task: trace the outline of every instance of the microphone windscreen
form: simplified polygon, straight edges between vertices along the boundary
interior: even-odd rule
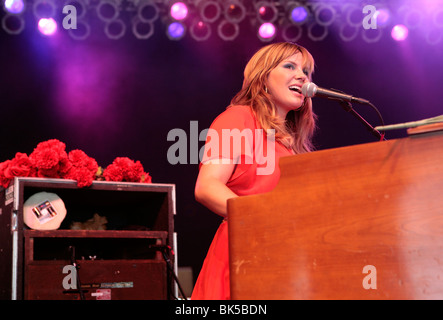
[[[301,91],[304,96],[310,98],[314,96],[316,92],[317,87],[314,83],[310,82],[303,84]]]

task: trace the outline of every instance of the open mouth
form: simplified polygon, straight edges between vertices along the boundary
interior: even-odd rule
[[[292,91],[299,92],[297,93],[302,93],[301,88],[298,86],[297,86],[293,85],[295,86],[291,86],[288,88]]]

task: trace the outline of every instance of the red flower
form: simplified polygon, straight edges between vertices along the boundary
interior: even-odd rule
[[[80,187],[84,187],[91,186],[93,182],[95,177],[95,173],[93,173],[88,169],[84,167],[79,167],[81,168],[76,168],[71,170],[69,174],[66,178],[68,179],[72,179],[77,181],[77,186]]]
[[[65,144],[56,139],[52,139],[47,141],[39,143],[29,157],[33,164],[38,170],[37,176],[42,177],[61,178],[67,170],[67,165],[69,168],[69,164],[67,161],[68,156],[65,150]]]
[[[18,177],[27,177],[32,175],[30,174],[35,174],[35,168],[33,168],[32,163],[28,156],[24,153],[17,152],[15,158],[11,160],[8,167],[4,169],[4,174],[6,178],[12,179],[17,176]]]
[[[113,162],[113,163],[104,170],[103,175],[107,181],[116,181],[137,182],[141,182],[142,179],[151,182],[151,177],[145,173],[142,165],[139,160],[135,162],[127,157],[117,157]]]
[[[68,158],[73,166],[77,168],[82,167],[86,168],[91,171],[95,174],[98,168],[98,164],[97,164],[96,160],[90,157],[84,152],[81,150],[72,150],[69,154]]]
[[[79,187],[83,187],[91,185],[95,177],[98,167],[96,160],[90,157],[84,152],[81,150],[73,150],[69,153],[68,160],[69,158],[70,167],[66,174],[65,173],[64,178],[77,180]]]
[[[59,163],[57,167],[56,166],[57,170],[56,175],[57,175],[61,178],[66,178],[67,180],[66,175],[68,174],[72,167],[73,166],[69,158],[62,158]]]
[[[152,183],[152,177],[148,174],[150,173],[144,173],[141,178],[140,182],[145,183]]]
[[[5,170],[8,169],[11,160],[7,160],[1,163],[0,164],[0,185],[5,188],[7,188],[8,187],[11,180],[11,178],[7,178],[4,173],[5,173]]]
[[[52,139],[47,141],[39,143],[29,157],[23,153],[17,153],[14,159],[5,161],[0,164],[0,186],[7,188],[13,178],[17,176],[28,177],[37,177],[60,178],[76,180],[79,187],[83,187],[90,186],[95,179],[100,180],[151,183],[152,179],[149,173],[144,172],[142,164],[138,161],[134,161],[126,157],[119,157],[102,172],[96,161],[81,150],[73,150],[67,154],[65,144],[57,139]]]

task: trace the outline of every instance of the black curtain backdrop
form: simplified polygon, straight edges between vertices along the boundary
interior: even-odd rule
[[[242,28],[239,37],[233,41],[223,41],[214,33],[207,41],[199,42],[191,38],[189,34],[179,41],[171,41],[166,37],[163,25],[157,24],[154,36],[147,40],[138,40],[129,32],[120,40],[110,40],[104,35],[102,24],[93,25],[91,36],[85,41],[73,40],[61,27],[55,37],[42,37],[30,21],[21,35],[10,35],[0,29],[0,162],[14,158],[16,151],[30,154],[39,142],[54,138],[66,142],[67,150],[82,149],[104,167],[120,156],[140,161],[156,183],[171,183],[177,186],[177,214],[175,218],[175,227],[178,234],[178,266],[191,266],[196,279],[208,248],[221,219],[194,200],[193,192],[199,164],[190,163],[189,153],[195,151],[188,148],[187,163],[172,165],[167,158],[168,150],[176,142],[167,140],[168,133],[174,129],[182,129],[190,138],[190,121],[197,121],[199,132],[208,127],[216,116],[223,111],[242,84],[244,66],[253,53],[264,45],[250,28]],[[442,44],[428,45],[420,34],[411,34],[408,40],[402,43],[393,41],[387,31],[379,43],[367,43],[359,39],[344,43],[332,30],[325,40],[315,42],[304,36],[298,42],[312,53],[317,63],[313,81],[321,87],[340,89],[347,93],[370,100],[381,111],[386,124],[418,120],[442,114],[443,54]],[[318,116],[318,128],[315,141],[318,150],[374,142],[375,138],[355,119],[335,102],[314,97],[314,109]],[[355,110],[374,126],[381,124],[375,112],[368,106],[354,105]],[[387,140],[406,136],[405,129],[387,133]],[[283,41],[278,35],[272,42]]]

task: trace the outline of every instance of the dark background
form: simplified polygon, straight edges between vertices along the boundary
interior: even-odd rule
[[[10,35],[0,29],[0,162],[13,158],[16,152],[31,153],[39,142],[54,138],[65,142],[68,150],[81,149],[105,168],[119,155],[140,161],[155,183],[171,183],[176,185],[177,197],[177,213],[175,227],[178,234],[178,252],[179,266],[192,266],[196,278],[213,236],[221,220],[194,200],[193,192],[199,164],[189,163],[173,165],[168,162],[167,151],[175,142],[167,140],[168,132],[176,128],[184,130],[189,137],[191,121],[198,121],[199,132],[209,126],[214,118],[226,108],[234,94],[240,89],[243,79],[243,68],[253,53],[265,44],[257,38],[255,28],[243,22],[239,37],[233,41],[222,41],[214,31],[208,41],[198,42],[188,34],[178,42],[166,38],[163,22],[158,21],[155,34],[147,40],[137,40],[128,29],[125,36],[118,40],[110,40],[104,35],[101,24],[93,17],[95,24],[90,37],[84,41],[73,40],[63,28],[53,37],[44,37],[36,31],[34,18],[28,12],[26,29],[19,35]],[[305,34],[298,42],[312,53],[317,63],[313,81],[321,87],[340,89],[347,93],[370,100],[381,112],[386,124],[418,120],[442,114],[443,54],[442,43],[431,45],[425,42],[422,30],[411,30],[409,37],[404,43],[392,41],[387,28],[380,42],[368,43],[359,38],[350,42],[341,41],[332,28],[324,41],[312,41]],[[315,143],[318,150],[373,142],[377,141],[357,120],[343,110],[336,102],[314,98],[314,109],[319,118]],[[373,126],[380,125],[376,112],[367,106],[353,106]],[[406,136],[405,129],[386,133],[389,140]],[[279,34],[272,42],[283,41]],[[370,32],[361,28],[361,33]]]

